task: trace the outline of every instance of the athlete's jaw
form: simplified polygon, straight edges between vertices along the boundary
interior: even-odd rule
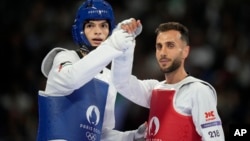
[[[181,61],[177,59],[172,61],[171,59],[167,59],[167,61],[160,61],[163,59],[160,59],[159,63],[161,71],[164,73],[169,73],[173,72],[179,68],[181,64]]]

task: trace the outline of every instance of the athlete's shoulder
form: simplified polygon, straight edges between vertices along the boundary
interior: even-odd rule
[[[216,91],[213,86],[209,83],[203,80],[190,76],[191,77],[187,79],[190,79],[190,83],[188,83],[189,89],[191,89],[195,91],[197,93],[201,93],[205,94],[206,93],[210,95],[211,94],[216,97],[217,93],[216,95]]]
[[[209,87],[213,89],[214,89],[212,85],[208,82],[192,76],[189,76],[183,80],[183,85],[187,84],[200,87],[203,88]]]
[[[53,62],[56,56],[58,56],[60,53],[60,56],[69,56],[70,54],[74,54],[72,53],[76,51],[65,49],[66,48],[56,47],[54,48],[48,52],[44,59],[43,59],[41,67],[41,70],[44,76],[47,77],[49,72],[50,71],[53,64]]]

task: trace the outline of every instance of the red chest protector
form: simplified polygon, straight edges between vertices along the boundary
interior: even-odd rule
[[[151,100],[149,117],[148,124],[148,128],[147,137],[146,141],[201,141],[201,138],[197,133],[194,126],[191,116],[188,116],[182,115],[176,112],[173,106],[173,98],[176,91],[174,90],[162,90],[156,89],[158,90],[153,90]]]

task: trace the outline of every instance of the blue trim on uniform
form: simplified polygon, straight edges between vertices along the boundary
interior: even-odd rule
[[[213,121],[215,122],[206,123],[201,125],[202,128],[208,128],[208,127],[221,125],[221,121]]]

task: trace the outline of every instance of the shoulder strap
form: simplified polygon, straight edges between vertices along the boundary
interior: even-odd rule
[[[78,50],[75,50],[79,57],[79,58],[83,58],[83,56],[80,49],[76,49]]]

